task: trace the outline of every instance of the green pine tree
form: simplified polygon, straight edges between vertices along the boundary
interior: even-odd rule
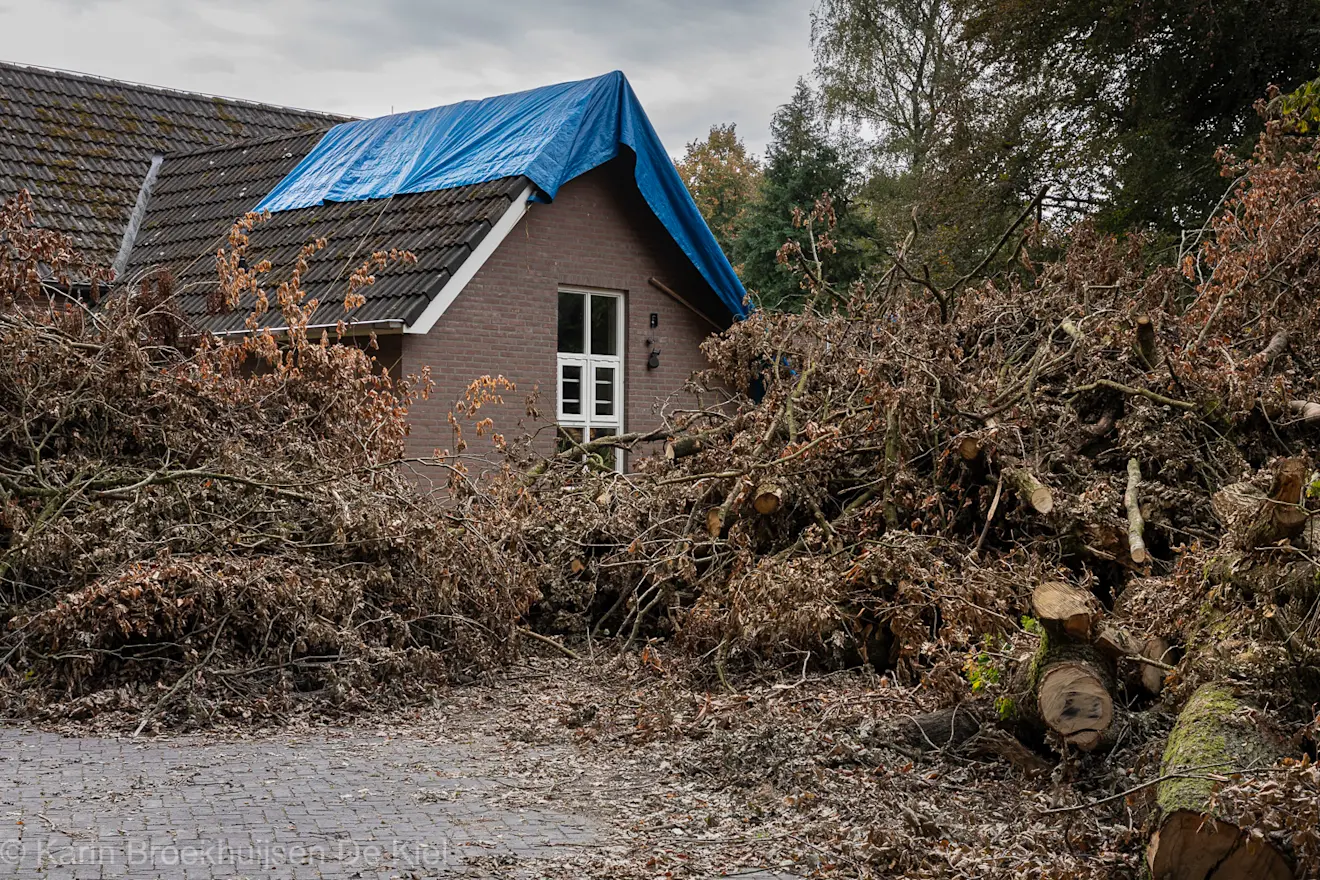
[[[760,197],[749,207],[734,245],[734,262],[740,266],[743,280],[758,305],[770,309],[800,309],[805,295],[799,283],[800,276],[778,261],[779,249],[790,240],[803,241],[805,231],[794,224],[795,211],[808,215],[821,195],[830,195],[839,224],[831,235],[838,250],[825,256],[826,278],[840,292],[859,277],[862,267],[863,223],[850,207],[855,175],[851,166],[831,140],[818,106],[817,97],[805,81],[799,80],[793,99],[778,110],[772,122]]]

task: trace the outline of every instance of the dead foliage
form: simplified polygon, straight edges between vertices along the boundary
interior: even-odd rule
[[[1236,180],[1221,209],[1169,267],[1137,235],[1119,241],[1082,225],[1061,238],[1025,215],[981,268],[952,288],[935,290],[899,247],[892,263],[846,292],[828,284],[828,203],[802,229],[813,237],[780,253],[800,270],[810,303],[802,315],[757,314],[706,344],[711,370],[693,380],[701,405],[667,411],[663,430],[576,446],[548,460],[525,459],[492,490],[502,517],[516,516],[546,598],[533,611],[538,627],[570,635],[616,636],[624,647],[663,637],[700,663],[691,674],[712,689],[730,691],[756,669],[820,670],[867,664],[942,706],[966,705],[1004,735],[998,755],[1083,756],[1085,784],[1051,788],[1076,853],[1065,869],[1055,840],[1028,854],[1017,842],[981,840],[959,874],[946,861],[954,832],[903,870],[905,876],[1136,876],[1148,837],[1168,819],[1175,795],[1158,780],[1208,772],[1186,766],[1186,750],[1161,755],[1174,711],[1202,684],[1234,692],[1222,729],[1257,746],[1234,754],[1299,756],[1316,747],[1303,731],[1320,699],[1320,596],[1312,524],[1316,503],[1313,443],[1320,405],[1317,279],[1320,226],[1320,146],[1274,118],[1251,160],[1225,169]],[[1054,628],[1033,609],[1033,591],[1054,580],[1090,595],[1086,625]],[[604,468],[606,451],[660,437],[668,454],[639,462],[626,478]],[[1204,781],[1205,795],[1236,779],[1270,775],[1273,761],[1222,761]],[[1278,822],[1268,843],[1288,865],[1307,863],[1308,841]],[[1237,814],[1206,805],[1207,820],[1255,828],[1280,811]],[[1060,259],[1037,264],[1031,251],[1061,252]],[[1122,820],[1130,827],[1117,844],[1112,827]],[[1037,811],[1037,828],[1059,821]]]
[[[196,338],[172,307],[166,280],[151,277],[92,306],[75,281],[83,276],[65,241],[30,228],[30,209],[18,199],[7,206],[0,246],[7,288],[0,329],[0,658],[5,708],[38,717],[84,716],[115,709],[149,722],[279,717],[299,707],[350,708],[380,694],[410,695],[511,654],[514,625],[536,594],[534,585],[487,535],[471,538],[460,515],[417,493],[400,467],[409,401],[427,389],[425,377],[394,382],[362,349],[294,332],[280,345],[267,333],[226,342]],[[293,282],[272,296],[294,325],[310,311]]]
[[[241,225],[219,263],[229,302],[285,309],[291,331],[283,347],[267,333],[224,345],[151,329],[169,310],[158,285],[113,297],[102,307],[10,308],[0,323],[0,411],[13,415],[2,442],[5,697],[26,713],[96,711],[87,701],[127,701],[142,718],[288,710],[304,692],[331,706],[404,691],[507,653],[519,622],[587,646],[607,637],[648,676],[682,675],[626,713],[598,711],[573,722],[585,737],[720,744],[693,764],[731,784],[755,776],[811,820],[798,835],[822,875],[941,877],[1134,877],[1173,851],[1195,853],[1203,829],[1277,872],[1312,871],[1315,843],[1288,810],[1314,790],[1315,705],[1320,702],[1320,603],[1313,440],[1319,420],[1320,142],[1272,118],[1251,161],[1226,167],[1234,182],[1222,208],[1169,265],[1139,236],[1118,240],[1084,226],[1060,234],[1027,209],[980,265],[946,289],[907,261],[910,239],[859,285],[840,291],[828,282],[830,204],[823,202],[779,258],[800,273],[809,303],[801,315],[758,313],[705,345],[711,368],[692,380],[697,405],[665,409],[660,430],[579,444],[547,458],[481,419],[467,440],[458,428],[509,385],[488,377],[454,410],[455,445],[432,463],[449,469],[451,497],[443,507],[412,494],[398,468],[408,402],[426,383],[392,383],[356,348],[308,340],[297,270],[270,296],[260,289],[267,267],[243,268]],[[864,666],[908,707],[877,696],[875,718],[859,718],[856,691],[785,702],[771,690],[755,713],[738,693],[767,672],[806,685],[816,674]],[[489,484],[469,478],[469,443],[491,436],[504,468]],[[614,448],[664,441],[666,454],[637,460],[627,476],[607,465]],[[349,302],[369,285],[369,267],[355,274]]]

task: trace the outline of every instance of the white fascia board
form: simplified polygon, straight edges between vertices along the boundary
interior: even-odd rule
[[[425,334],[429,332],[474,276],[512,231],[528,210],[535,187],[529,183],[473,251],[435,297],[431,301],[417,320],[403,329],[404,334]]]

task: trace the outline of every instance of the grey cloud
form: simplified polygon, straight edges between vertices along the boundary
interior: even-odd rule
[[[627,73],[668,147],[674,154],[716,122],[736,122],[752,149],[763,149],[772,110],[790,97],[795,79],[809,70],[808,0],[460,0],[230,0],[222,5],[201,0],[54,0],[0,10],[0,57],[240,97],[369,116],[525,88],[622,69]],[[60,44],[28,41],[18,35],[56,31],[64,36]]]

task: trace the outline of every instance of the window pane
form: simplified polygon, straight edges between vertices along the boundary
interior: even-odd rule
[[[623,449],[615,448],[611,450],[601,450],[599,453],[607,464],[611,466],[617,471],[622,472],[623,458]],[[590,430],[590,439],[596,440],[617,434],[617,427],[597,427]]]
[[[583,432],[581,428],[569,427],[560,425],[557,429],[556,440],[556,452],[563,452],[573,448],[577,445],[581,444],[583,440]]]
[[[562,413],[566,415],[582,415],[582,367],[578,365],[561,365],[561,381],[560,385],[561,407]]]
[[[591,353],[598,355],[609,355],[613,356],[618,354],[617,323],[619,299],[613,296],[592,296],[590,300],[591,316]]]
[[[596,367],[594,371],[595,375],[594,399],[595,403],[594,410],[596,416],[605,417],[613,417],[615,413],[615,369],[611,367]]]
[[[558,296],[558,352],[583,353],[585,349],[585,339],[584,312],[586,295],[560,292]]]

